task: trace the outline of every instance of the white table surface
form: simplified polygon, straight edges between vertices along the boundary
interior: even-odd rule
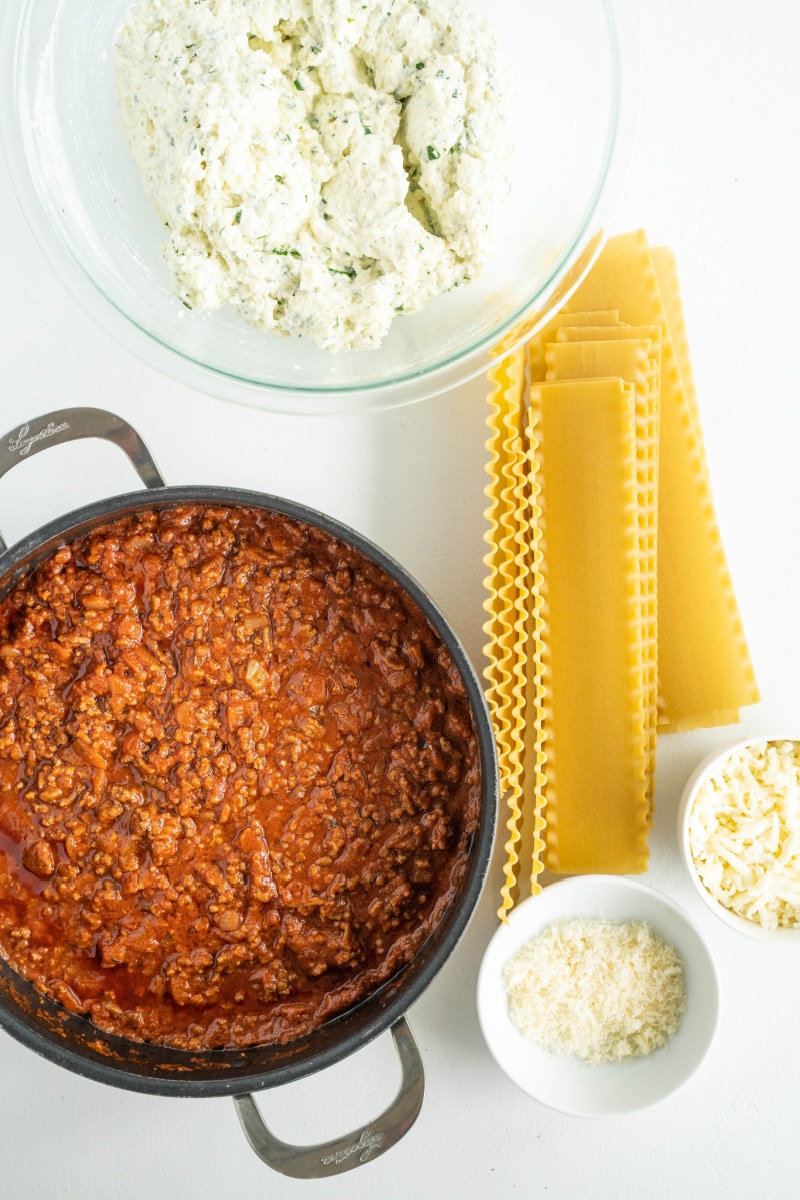
[[[713,1200],[797,1196],[800,1038],[800,955],[740,939],[705,911],[681,868],[673,829],[680,789],[698,759],[744,734],[800,728],[800,387],[796,355],[800,240],[798,10],[793,0],[674,0],[640,5],[645,74],[642,138],[615,230],[645,227],[653,243],[668,243],[677,254],[710,467],[722,532],[763,696],[737,726],[663,738],[659,747],[656,815],[647,882],[669,893],[693,915],[717,956],[723,1003],[718,1039],[698,1074],[677,1095],[634,1117],[593,1122],[559,1116],[527,1098],[502,1076],[482,1042],[473,993],[481,954],[494,928],[503,853],[496,853],[482,902],[461,945],[409,1016],[425,1060],[427,1091],[420,1118],[406,1138],[386,1156],[340,1178],[302,1185],[262,1166],[243,1140],[231,1102],[154,1099],[82,1080],[48,1063],[0,1032],[0,1196],[13,1200],[110,1200],[284,1197],[513,1197]],[[129,355],[75,306],[38,250],[3,172],[0,176],[0,428],[9,429],[50,408],[74,404],[105,405],[136,423],[170,483],[224,483],[271,491],[314,504],[363,531],[400,559],[436,597],[479,667],[482,659],[485,390],[482,380],[423,403],[371,417],[308,419],[237,408],[174,384]],[[277,1134],[301,1142],[332,1137],[371,1119],[394,1093],[398,1075],[387,1034],[339,1067],[261,1096]],[[85,443],[59,448],[24,465],[0,483],[0,527],[9,542],[70,507],[135,485],[115,447]]]

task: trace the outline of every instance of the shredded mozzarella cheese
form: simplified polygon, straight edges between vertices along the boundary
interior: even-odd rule
[[[689,816],[688,829],[690,850],[699,878],[708,892],[725,908],[768,929],[800,926],[800,746],[795,741],[764,741],[735,750],[698,790]]]
[[[680,955],[645,922],[576,917],[555,922],[530,941],[505,965],[504,978],[512,1024],[525,1036],[555,1054],[572,1056],[590,1064],[617,1062],[652,1053],[677,1031],[685,1007],[686,991]]]

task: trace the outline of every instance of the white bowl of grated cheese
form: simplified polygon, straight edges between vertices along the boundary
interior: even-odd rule
[[[354,59],[335,26],[306,46],[299,16],[331,11],[346,32],[376,13],[388,26],[402,7],[412,25],[434,6],[411,0],[384,6],[307,0],[227,0],[198,6],[170,0],[147,5],[154,23],[135,43],[145,62],[170,74],[170,90],[145,103],[155,82],[142,70],[126,83],[129,110],[148,109],[141,133],[165,150],[163,162],[147,141],[150,189],[169,191],[156,202],[148,195],[126,139],[115,83],[120,32],[141,0],[4,0],[0,8],[0,141],[22,209],[55,269],[87,310],[128,348],[180,381],[234,402],[277,411],[317,413],[380,409],[420,400],[484,373],[499,339],[521,340],[530,319],[541,321],[574,289],[602,246],[629,167],[637,130],[640,87],[638,53],[622,0],[584,0],[579,4],[547,4],[539,0],[470,0],[496,34],[505,67],[494,73],[516,129],[514,157],[506,164],[501,135],[479,130],[485,106],[459,51],[434,58],[407,39],[400,17],[396,37],[369,61],[377,97],[373,111],[335,74]],[[465,228],[482,229],[485,193],[498,192],[489,247],[474,272],[457,239]],[[404,67],[423,98],[441,92],[447,122],[435,105],[413,107],[388,69],[405,54]],[[442,175],[452,234],[428,203],[435,190],[416,182]],[[267,70],[267,47],[284,56],[280,114]],[[418,162],[400,162],[401,135],[418,150]],[[359,350],[342,333],[358,316]],[[324,180],[316,168],[330,157],[338,173]],[[372,103],[367,74],[357,85]],[[431,114],[416,133],[416,111]],[[459,160],[457,182],[444,174]],[[343,126],[335,146],[326,131]],[[269,13],[282,19],[265,34]],[[375,149],[384,142],[389,171]],[[443,259],[442,242],[460,266]],[[472,206],[458,225],[465,196]],[[465,97],[463,114],[449,111]]]
[[[598,875],[569,878],[550,885],[511,911],[507,922],[498,928],[486,950],[479,974],[477,998],[479,1022],[488,1047],[499,1066],[522,1091],[544,1105],[573,1117],[609,1117],[634,1112],[660,1102],[684,1085],[700,1065],[712,1044],[718,1022],[719,992],[714,963],[707,946],[687,915],[669,898],[629,877]]]
[[[729,928],[765,943],[800,946],[800,739],[764,735],[741,740],[702,761],[687,781],[679,807],[678,830],[682,852],[694,886],[705,903]]]

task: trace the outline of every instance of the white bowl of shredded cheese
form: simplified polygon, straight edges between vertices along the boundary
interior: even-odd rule
[[[800,739],[763,735],[742,740],[703,760],[688,780],[679,806],[678,829],[683,855],[696,890],[713,912],[730,928],[765,943],[800,946]]]
[[[624,876],[582,876],[555,882],[511,911],[508,922],[498,928],[485,953],[478,980],[478,1015],[484,1038],[498,1065],[519,1088],[543,1105],[575,1117],[611,1117],[646,1108],[666,1098],[684,1084],[700,1065],[712,1044],[718,1020],[719,992],[714,962],[704,942],[686,914],[666,896]]]

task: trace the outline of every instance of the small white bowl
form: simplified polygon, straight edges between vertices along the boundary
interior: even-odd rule
[[[707,947],[686,914],[668,898],[641,883],[619,876],[594,875],[570,878],[547,886],[540,895],[530,898],[511,911],[507,924],[500,925],[486,949],[479,974],[477,1000],[480,1025],[489,1050],[506,1075],[529,1096],[552,1109],[572,1116],[605,1117],[635,1112],[661,1101],[684,1084],[704,1060],[715,1035],[719,1010],[719,990],[715,966]],[[511,1022],[502,974],[506,963],[518,950],[553,921],[573,917],[598,917],[617,920],[644,920],[681,955],[687,992],[686,1010],[677,1031],[663,1047],[648,1055],[617,1064],[588,1065],[572,1057],[554,1055],[523,1036]]]
[[[704,885],[698,873],[691,849],[689,835],[689,822],[692,808],[699,790],[711,776],[717,773],[725,761],[736,752],[751,746],[767,742],[791,741],[797,743],[800,739],[795,735],[764,734],[739,740],[727,746],[723,751],[713,753],[701,761],[686,783],[678,808],[678,836],[683,858],[695,889],[710,910],[729,928],[763,943],[786,946],[793,945],[800,948],[800,929],[785,927],[769,929],[732,911],[717,901]]]

